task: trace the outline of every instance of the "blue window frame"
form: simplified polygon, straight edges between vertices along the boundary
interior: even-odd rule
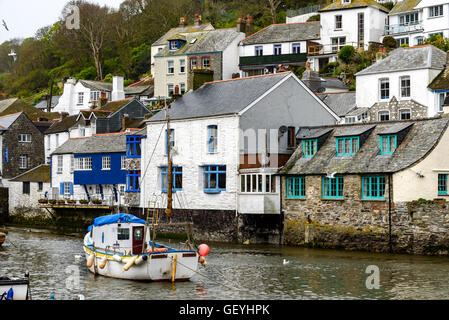
[[[218,129],[217,125],[212,125],[208,126],[208,151],[211,153],[216,153],[218,150]]]
[[[175,134],[174,129],[170,129],[170,137],[168,136],[168,132],[169,131],[165,130],[166,140],[166,144],[165,151],[167,155],[168,153],[168,143],[170,143],[172,149],[175,145],[174,134]]]
[[[226,191],[226,166],[211,165],[203,167],[204,191],[206,193],[218,193]]]
[[[127,182],[126,186],[127,186],[126,192],[140,192],[140,185],[141,171],[128,171],[127,174]]]
[[[448,188],[447,184],[448,180],[448,174],[438,174],[438,195],[448,195]]]
[[[370,176],[368,177],[362,177],[362,199],[379,199],[384,200],[385,198],[385,187],[386,183],[385,176]]]
[[[126,141],[127,149],[126,154],[127,158],[141,158],[141,137],[139,136],[127,136]]]
[[[291,177],[287,178],[287,198],[290,199],[302,199],[306,198],[305,185],[305,177]]]
[[[313,157],[317,151],[317,143],[318,143],[317,139],[309,139],[307,140],[303,140],[303,156],[306,157]]]
[[[388,155],[393,154],[397,147],[397,135],[381,135],[380,138],[380,153],[383,155]]]
[[[8,163],[9,161],[9,155],[8,148],[5,148],[4,153],[4,159],[5,163]]]
[[[343,177],[337,177],[333,178],[323,177],[322,182],[322,195],[324,199],[342,199],[344,198],[343,193]]]
[[[172,191],[176,192],[177,191],[182,191],[182,167],[173,167],[173,173],[172,171],[173,180],[173,184]],[[168,167],[162,167],[161,170],[161,178],[162,176],[161,183],[161,188],[163,193],[167,193],[168,189],[168,181],[167,177],[168,171]]]
[[[341,138],[336,138],[336,142],[337,156],[349,156],[354,155],[358,152],[359,148],[359,137],[343,137]]]

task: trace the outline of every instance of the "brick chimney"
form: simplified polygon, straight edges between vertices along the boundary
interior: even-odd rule
[[[201,24],[202,20],[201,14],[200,16],[197,12],[195,15],[194,21],[194,25],[197,26],[199,26]]]
[[[186,24],[187,18],[185,15],[184,17],[180,17],[180,22],[179,27],[186,27],[187,23]]]
[[[236,30],[237,32],[241,32],[245,33],[246,27],[246,21],[245,17],[240,17],[237,19],[237,23]]]
[[[244,33],[245,31],[246,36],[248,36],[254,33],[253,17],[249,15],[247,15],[246,20],[246,27]]]

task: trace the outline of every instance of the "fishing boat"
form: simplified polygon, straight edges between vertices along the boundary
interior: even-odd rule
[[[96,218],[84,238],[84,249],[87,262],[86,264],[90,272],[107,277],[131,280],[154,281],[185,281],[190,279],[197,270],[199,261],[203,261],[202,257],[196,250],[179,250],[162,245],[150,240],[150,229],[146,228],[147,222],[130,214],[120,213]]]
[[[0,300],[30,300],[29,279],[28,274],[25,274],[25,279],[14,278],[4,277],[0,277]]]

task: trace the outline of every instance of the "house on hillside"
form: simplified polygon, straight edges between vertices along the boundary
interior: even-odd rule
[[[435,0],[431,1],[415,0],[404,0],[397,3],[388,15],[388,22],[385,28],[384,36],[392,36],[397,40],[398,45],[407,44],[411,46],[419,45],[423,44],[424,40],[433,35],[439,34],[445,38],[449,38],[449,2],[446,0]]]
[[[67,116],[60,121],[53,124],[45,133],[45,152],[47,161],[49,161],[50,154],[57,148],[70,138],[87,137],[97,134],[112,133],[123,131],[129,128],[139,128],[146,115],[152,113],[144,105],[141,101],[133,98],[109,102],[100,108],[88,110],[81,110],[77,115]]]
[[[54,151],[51,155],[51,190],[50,199],[65,200],[75,200],[80,205],[80,199],[92,204],[92,200],[97,200],[106,205],[112,206],[124,203],[124,195],[126,180],[125,162],[126,144],[126,133],[113,133],[111,134],[97,134],[90,137],[75,138],[71,138]]]
[[[370,121],[406,120],[433,117],[441,113],[444,99],[436,92],[428,89],[429,84],[444,70],[447,62],[447,53],[431,45],[399,48],[391,52],[388,56],[356,74],[357,89],[356,94],[357,108],[368,108]]]
[[[320,44],[308,47],[308,60],[311,64],[311,70],[318,71],[328,63],[336,61],[337,54],[343,46],[350,45],[357,49],[360,48],[367,50],[371,42],[380,42],[384,32],[386,18],[389,10],[374,0],[336,0],[323,8],[319,9],[321,30],[320,39]]]
[[[280,214],[280,187],[279,180],[274,174],[290,157],[296,146],[296,133],[299,128],[309,123],[334,124],[341,119],[331,110],[298,79],[292,72],[281,73],[205,83],[199,89],[189,92],[172,103],[168,112],[170,119],[170,132],[167,132],[165,112],[161,112],[148,119],[146,128],[138,135],[130,135],[127,140],[129,159],[141,158],[142,166],[140,170],[128,171],[128,184],[127,191],[131,191],[133,201],[140,200],[136,203],[128,203],[128,206],[147,207],[153,196],[165,199],[157,204],[163,208],[166,202],[167,182],[167,144],[171,145],[173,153],[173,188],[175,200],[174,207],[177,213],[189,212],[197,219],[206,219],[213,216],[217,219],[234,219],[236,213],[243,215],[271,215],[275,218]],[[222,225],[219,233],[227,232],[227,226]],[[137,180],[139,189],[135,190]],[[233,236],[227,233],[225,237]]]
[[[301,23],[273,24],[245,38],[239,43],[240,65],[241,75],[244,77],[248,76],[261,75],[268,73],[276,73],[280,69],[290,66],[305,66],[307,59],[308,46],[312,43],[317,44],[320,38],[320,22],[311,22],[309,23]]]
[[[0,167],[1,178],[4,186],[8,186],[8,181],[13,178],[41,164],[44,164],[44,140],[42,132],[37,128],[24,112],[18,113],[0,117],[0,144],[1,148]]]
[[[50,189],[51,175],[51,166],[42,164],[14,178],[9,181],[9,214],[13,215],[32,211],[36,213],[46,214],[44,209],[39,208],[39,200],[48,197]]]
[[[199,82],[203,83],[200,78],[204,78],[208,81],[227,79],[231,79],[234,73],[239,73],[238,62],[238,43],[245,37],[244,33],[238,31],[234,28],[222,29],[180,33],[167,38],[165,47],[154,56],[154,65],[153,72],[155,80],[155,89],[154,93],[155,97],[168,98],[177,93],[181,95],[192,89],[196,89]]]
[[[298,135],[299,143],[294,155],[279,172],[282,177],[282,206],[285,217],[284,239],[287,244],[321,243],[326,247],[338,247],[353,250],[388,251],[389,245],[394,251],[413,253],[421,252],[427,246],[447,245],[446,230],[442,231],[446,214],[444,200],[448,199],[449,160],[447,156],[449,145],[448,117],[442,118],[384,122],[350,125],[307,127],[300,128]],[[424,212],[415,207],[422,199],[435,204],[434,209]]]
[[[152,80],[145,79],[128,87],[124,88],[124,78],[121,76],[113,76],[113,83],[99,81],[83,80],[76,81],[75,79],[69,78],[64,85],[64,91],[57,104],[52,111],[62,113],[67,113],[70,115],[78,114],[82,110],[94,109],[102,106],[101,104],[113,101],[122,100],[128,98],[135,98],[139,100],[146,100],[151,98],[153,93],[153,87]]]

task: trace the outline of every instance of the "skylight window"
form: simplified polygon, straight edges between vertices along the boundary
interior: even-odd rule
[[[197,38],[195,38],[191,40],[190,43],[190,44],[194,44],[197,40]]]

